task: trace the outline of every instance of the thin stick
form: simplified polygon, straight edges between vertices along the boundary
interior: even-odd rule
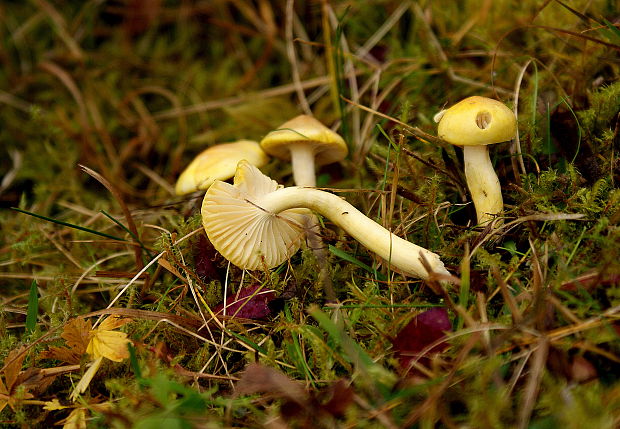
[[[526,429],[528,425],[538,395],[543,374],[549,350],[549,339],[542,337],[537,348],[533,355],[530,366],[530,374],[523,393],[524,401],[519,413],[519,418],[518,429]]]

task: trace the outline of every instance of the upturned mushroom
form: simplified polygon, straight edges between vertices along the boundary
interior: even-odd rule
[[[305,115],[299,115],[283,124],[275,130],[266,135],[260,142],[261,146],[265,152],[280,159],[291,160],[295,185],[312,187],[316,187],[316,176],[315,167],[339,161],[345,158],[348,152],[348,148],[342,137],[311,116]]]
[[[240,140],[235,142],[219,144],[208,148],[200,153],[186,168],[181,174],[178,179],[175,188],[176,195],[184,195],[199,190],[206,190],[216,180],[226,180],[234,176],[239,161],[243,159],[258,167],[262,167],[268,162],[269,158],[257,142],[248,140]]]
[[[252,269],[263,267],[271,268],[283,262],[297,250],[304,223],[303,215],[297,211],[301,208],[310,209],[328,218],[367,248],[391,264],[391,266],[405,274],[425,279],[430,277],[421,260],[422,255],[427,260],[432,272],[449,275],[438,255],[393,234],[363,214],[343,199],[333,194],[315,189],[300,187],[282,187],[245,161],[241,161],[236,172],[233,185],[220,181],[214,182],[205,195],[202,206],[203,225],[210,240],[218,251],[232,263],[241,268]]]
[[[476,211],[478,223],[482,224],[491,221],[503,211],[503,202],[500,183],[490,159],[488,145],[508,141],[516,136],[517,122],[514,113],[502,103],[493,99],[477,96],[472,96],[437,114],[434,119],[438,123],[438,136],[449,143],[463,147],[464,153],[465,175]]]

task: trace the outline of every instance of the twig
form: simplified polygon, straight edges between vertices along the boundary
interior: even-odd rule
[[[524,399],[519,415],[518,429],[526,429],[528,425],[538,394],[549,350],[549,339],[543,336],[540,340],[537,348],[533,355],[530,366],[530,373],[523,394]]]

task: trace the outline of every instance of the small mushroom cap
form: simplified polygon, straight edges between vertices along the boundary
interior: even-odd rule
[[[210,147],[199,154],[180,175],[175,186],[175,191],[177,195],[184,195],[195,191],[208,189],[215,180],[226,180],[234,176],[239,161],[244,159],[253,165],[260,167],[264,166],[268,161],[269,157],[261,148],[257,142],[248,140],[240,140],[236,142],[220,144]]]
[[[220,181],[215,181],[205,194],[201,210],[203,225],[210,240],[217,251],[233,264],[241,268],[251,270],[276,267],[298,251],[303,238],[308,209],[290,209],[277,214],[267,212],[260,207],[260,197],[282,188],[275,181],[264,175],[255,167],[244,160],[239,162],[233,185]]]
[[[516,136],[517,122],[514,113],[504,104],[496,100],[478,96],[472,96],[461,101],[435,116],[439,120],[438,131],[439,137],[454,145],[464,146],[487,145],[511,140]]]
[[[348,148],[345,142],[341,136],[328,128],[312,116],[304,115],[300,115],[279,126],[276,130],[272,131],[264,137],[260,143],[264,151],[271,155],[284,160],[291,160],[290,148],[295,144],[305,144],[312,145],[315,153],[315,164],[318,166],[340,161],[346,157],[348,153]]]

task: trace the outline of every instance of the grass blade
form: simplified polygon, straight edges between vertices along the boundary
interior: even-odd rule
[[[100,210],[101,213],[112,221],[120,227],[129,234],[140,247],[145,251],[146,251],[150,258],[152,259],[155,255],[147,249],[141,240],[128,228],[118,220],[104,210]]]
[[[36,280],[33,280],[31,284],[28,303],[26,323],[26,333],[30,333],[34,331],[36,324],[38,312],[38,293]]]
[[[87,228],[59,220],[24,210],[15,207],[11,207],[11,209],[19,212],[25,214],[57,224],[71,228],[83,231],[100,236],[108,238],[119,241],[127,241],[125,239],[108,234]]]
[[[387,281],[386,277],[380,273],[379,273],[374,269],[346,252],[331,245],[327,245],[330,252],[338,257],[359,267],[367,271],[371,274],[375,276],[379,280],[383,281]]]

